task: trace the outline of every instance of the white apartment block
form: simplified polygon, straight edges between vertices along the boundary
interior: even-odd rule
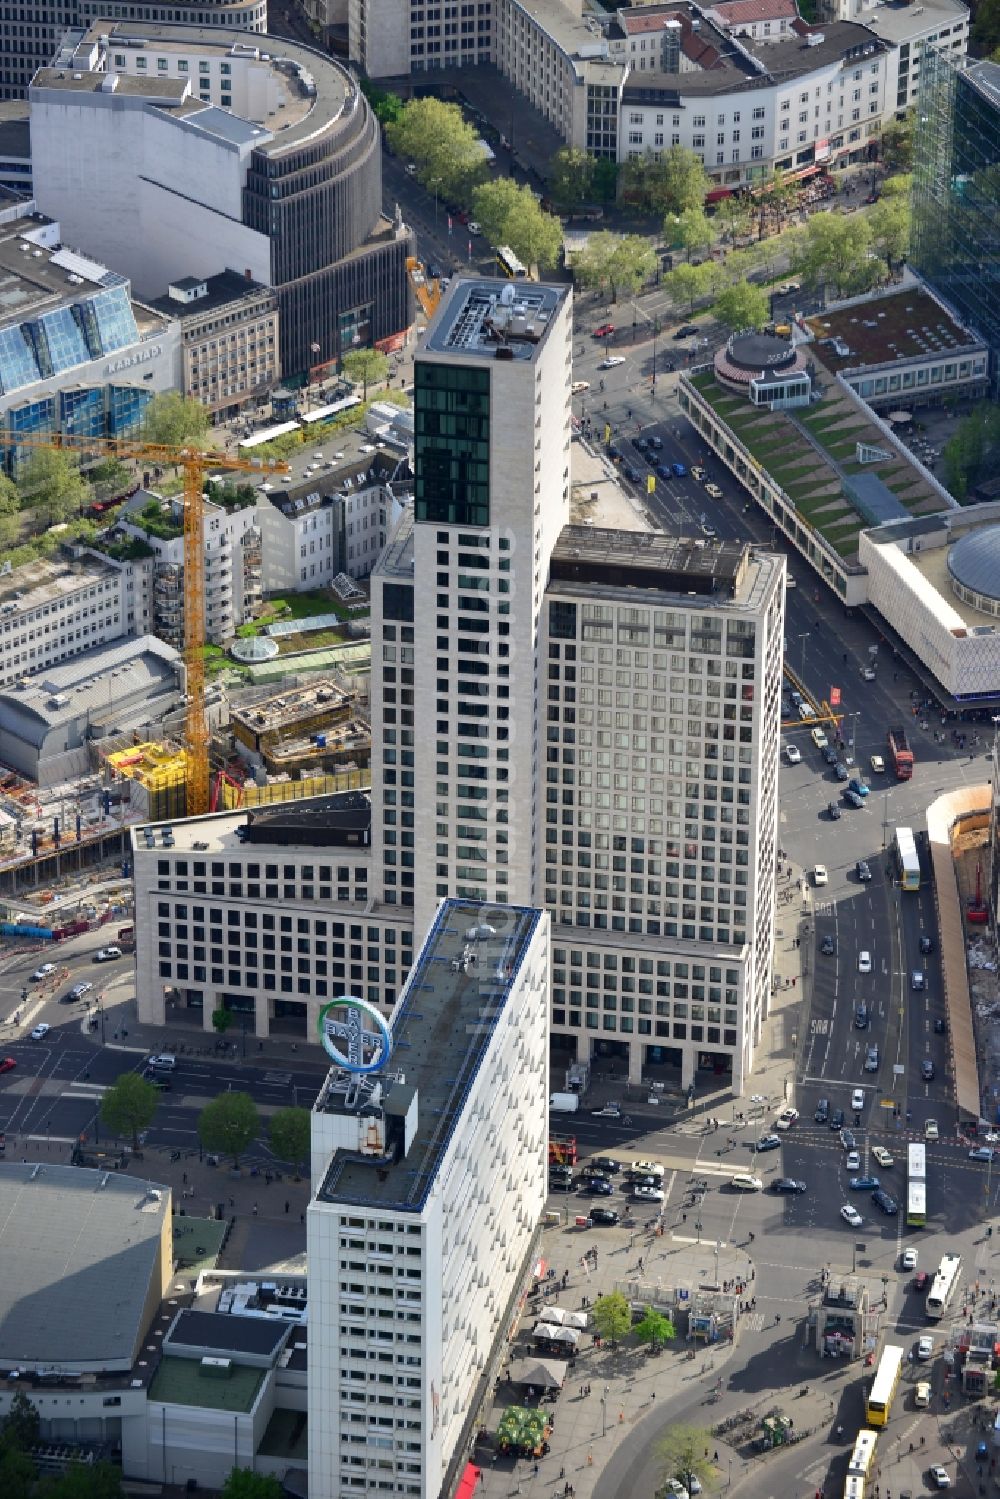
[[[205,566],[204,581],[205,638],[208,643],[225,644],[233,639],[238,626],[251,620],[262,597],[262,559],[256,507],[230,508],[207,501],[204,505]],[[180,499],[162,499],[142,491],[118,514],[113,533],[117,538],[132,537],[146,544],[152,552],[152,632],[176,647],[184,647],[184,607],[183,508]],[[156,522],[147,520],[142,513],[148,505],[159,505]]]
[[[333,1068],[312,1112],[312,1196],[308,1211],[309,1317],[309,1487],[314,1499],[346,1499],[356,1493],[434,1499],[454,1493],[471,1449],[475,1416],[498,1373],[515,1304],[526,1279],[546,1196],[549,920],[538,910],[449,900],[435,914],[389,1026],[395,1050],[383,1071],[361,1080]]]
[[[859,19],[888,45],[889,76],[886,96],[887,116],[894,112],[900,116],[916,105],[922,55],[926,46],[963,58],[968,50],[970,11],[961,0],[924,0],[921,4],[902,7],[883,4],[862,7]]]
[[[149,617],[148,585],[144,561],[117,562],[89,549],[80,548],[64,560],[36,559],[0,576],[0,687],[105,643],[147,633]]]
[[[278,812],[204,819],[134,842],[137,898],[140,1012],[163,1024],[165,994],[210,1013],[224,990],[252,1010],[258,1035],[279,1018],[299,1016],[304,1041],[332,979],[381,1004],[393,1003],[409,966],[413,932],[427,930],[442,899],[544,905],[554,922],[553,1036],[563,1052],[618,1057],[631,1081],[671,1070],[687,1087],[704,1074],[731,1075],[736,1091],[745,1089],[769,997],[776,871],[778,733],[784,596],[782,560],[730,543],[674,542],[658,535],[568,527],[571,305],[566,288],[479,280],[454,282],[422,342],[414,369],[415,494],[372,575],[372,797],[356,815],[364,833],[342,877],[321,832],[281,863],[262,864],[256,845],[282,818]],[[212,885],[216,927],[233,926],[233,966],[206,955],[207,905],[199,900],[199,938],[187,926],[192,878],[203,897]],[[287,966],[280,950],[264,964],[238,940],[249,913],[257,921],[287,922]],[[288,915],[249,905],[279,899]],[[182,937],[171,901],[185,910]]]

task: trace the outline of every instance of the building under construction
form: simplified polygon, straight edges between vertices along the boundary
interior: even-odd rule
[[[232,710],[230,727],[239,753],[242,745],[243,757],[270,775],[305,774],[344,768],[365,769],[370,765],[371,735],[368,718],[360,713],[355,697],[327,677]]]

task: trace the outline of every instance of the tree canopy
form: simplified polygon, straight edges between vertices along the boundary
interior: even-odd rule
[[[943,450],[946,486],[957,500],[964,500],[969,489],[983,478],[995,473],[1000,463],[1000,407],[988,402],[978,405],[958,426]]]
[[[654,275],[656,268],[656,254],[648,240],[640,235],[618,235],[605,230],[589,235],[586,245],[575,255],[573,266],[575,279],[583,286],[604,290],[609,289],[613,301],[622,293],[635,293]]]
[[[499,178],[476,188],[473,194],[474,215],[492,246],[509,246],[517,257],[528,266],[548,270],[557,265],[562,245],[562,229],[558,218],[542,210],[538,201],[529,188],[521,186],[509,178]]]
[[[437,187],[446,198],[468,190],[471,183],[481,177],[484,170],[483,156],[474,127],[465,119],[460,106],[431,97],[409,100],[397,115],[385,125],[385,136],[394,152],[414,163],[420,181],[427,187]]]
[[[269,1125],[269,1135],[273,1152],[278,1160],[292,1165],[296,1170],[310,1158],[311,1138],[311,1124],[309,1110],[296,1107],[287,1107],[277,1111],[271,1118]]]
[[[174,447],[200,446],[211,424],[207,408],[194,398],[185,397],[180,391],[167,391],[155,395],[146,408],[143,421],[143,438],[147,441]]]
[[[645,208],[660,215],[679,214],[690,208],[702,209],[711,184],[700,157],[688,148],[677,146],[662,152],[658,162],[650,152],[645,157],[625,162],[620,169],[623,192]]]
[[[602,1338],[613,1343],[622,1340],[631,1329],[631,1310],[628,1300],[621,1291],[615,1291],[596,1298],[591,1309],[591,1313],[595,1329]]]
[[[645,1343],[657,1349],[676,1338],[676,1330],[672,1320],[652,1307],[646,1307],[642,1318],[635,1326],[634,1331],[640,1343]]]
[[[792,268],[811,288],[828,287],[838,296],[849,296],[867,290],[879,276],[878,260],[869,258],[872,236],[867,218],[860,214],[847,216],[831,212],[813,214],[797,236],[793,248]]]
[[[592,202],[595,194],[595,158],[580,148],[564,147],[551,158],[548,178],[549,192],[552,202],[562,211],[569,211]]]
[[[759,286],[743,281],[728,286],[721,291],[715,301],[714,310],[716,317],[731,330],[760,329],[769,319],[769,304],[767,295]]]
[[[696,303],[710,296],[714,279],[714,266],[707,262],[700,265],[681,264],[666,274],[663,279],[663,283],[673,301],[689,313],[693,311]]]
[[[272,1474],[259,1473],[247,1468],[233,1468],[228,1476],[222,1490],[222,1499],[282,1499],[282,1487],[278,1479]]]
[[[664,1481],[676,1479],[690,1492],[693,1479],[698,1479],[700,1484],[707,1485],[714,1475],[714,1467],[707,1455],[712,1446],[712,1437],[709,1430],[686,1424],[677,1424],[669,1427],[662,1438],[656,1444],[656,1455],[662,1467]]]
[[[388,358],[382,351],[372,348],[360,348],[344,354],[341,362],[344,373],[353,384],[363,383],[364,399],[367,400],[369,382],[376,383],[385,379],[389,368]]]
[[[206,1150],[231,1157],[235,1169],[239,1168],[240,1157],[259,1133],[260,1122],[257,1108],[250,1094],[233,1090],[221,1093],[204,1108],[199,1116],[197,1128],[200,1140]]]
[[[664,224],[665,233],[673,236],[673,241],[681,246],[689,257],[696,252],[707,249],[711,246],[714,236],[712,225],[702,207],[689,207],[678,214],[667,217]]]
[[[886,264],[887,271],[891,274],[895,265],[904,262],[909,249],[911,214],[909,199],[904,195],[896,194],[885,197],[869,210],[868,223],[872,248]]]
[[[33,451],[21,470],[17,482],[23,509],[31,509],[34,522],[43,526],[51,526],[65,521],[76,514],[89,501],[90,487],[83,479],[73,456],[68,451],[39,447]]]
[[[133,1149],[137,1150],[139,1145],[138,1134],[151,1124],[159,1099],[159,1092],[155,1086],[135,1072],[128,1072],[121,1075],[105,1093],[101,1101],[100,1112],[101,1121],[115,1136],[130,1137]]]

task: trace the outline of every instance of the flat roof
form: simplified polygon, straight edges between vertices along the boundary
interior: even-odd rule
[[[86,1365],[91,1368],[130,1368],[145,1329],[141,1322],[151,1294],[159,1300],[160,1249],[164,1226],[170,1215],[170,1190],[123,1173],[66,1166],[0,1161],[0,1364],[3,1368]]]
[[[264,808],[253,808],[248,812],[243,840],[246,844],[328,848],[355,845],[366,846],[371,824],[371,807],[368,793],[352,790],[328,796],[313,798],[307,802],[283,801]]]
[[[99,556],[88,554],[84,560],[68,563],[39,558],[24,563],[0,578],[0,603],[11,602],[16,604],[18,612],[12,610],[3,618],[13,621],[26,611],[55,602],[101,582],[118,577],[118,570]],[[0,276],[0,304],[3,296],[2,274]]]
[[[888,42],[895,44],[920,36],[945,24],[968,23],[968,8],[958,0],[921,0],[920,6],[900,0],[899,3],[882,4],[864,13],[864,23]]]
[[[139,856],[147,850],[143,832],[147,827],[155,833],[169,829],[174,842],[171,852],[233,853],[246,847],[244,837],[240,836],[248,824],[248,813],[245,809],[240,811],[211,814],[172,822],[144,823],[130,829],[134,849]],[[328,797],[312,797],[289,803],[274,804],[273,808],[254,808],[254,815],[259,818],[267,811],[281,812],[287,808],[293,808],[302,816],[300,826],[306,827],[312,809],[332,799]],[[348,792],[340,795],[363,799],[368,805],[368,817],[370,822],[370,802],[366,792]],[[285,846],[316,847],[306,844],[297,845],[289,837],[283,841]],[[159,838],[156,851],[163,857]],[[355,856],[368,849],[354,849]]]
[[[451,898],[441,904],[391,1018],[393,1053],[384,1082],[388,1146],[395,1151],[394,1159],[369,1160],[338,1150],[317,1193],[318,1201],[375,1206],[390,1210],[420,1212],[434,1188],[436,1176],[496,1030],[505,1023],[510,994],[519,980],[521,963],[543,914],[536,908],[482,903]],[[358,1112],[342,1107],[336,1084],[342,1076],[335,1067],[314,1107],[318,1112]],[[415,1093],[417,1100],[416,1131],[408,1152],[403,1145],[403,1119]],[[476,964],[467,969],[462,960],[470,945],[468,933],[474,926],[492,933],[475,940]],[[391,1077],[394,1063],[405,1077],[405,1084]]]
[[[182,324],[236,304],[266,299],[276,305],[277,298],[273,289],[251,280],[230,269],[206,278],[186,277],[170,284],[190,291],[203,284],[207,289],[205,295],[188,301],[172,297],[167,293],[158,297],[145,299],[144,305],[166,318],[179,320]]]
[[[568,525],[562,530],[552,553],[550,569],[551,587],[558,589],[560,584],[591,585],[648,589],[664,592],[705,596],[721,603],[735,594],[749,562],[750,548],[746,542],[668,536],[664,533],[600,529],[595,527]]]
[[[832,21],[812,26],[809,32],[813,40],[811,45],[804,34],[753,45],[760,48],[755,54],[765,65],[772,79],[778,84],[842,59],[859,60],[887,51],[887,45],[864,24],[848,21]]]
[[[106,38],[108,49],[138,47],[147,52],[190,54],[198,50],[225,58],[259,59],[280,77],[286,99],[285,109],[257,122],[271,132],[270,138],[260,137],[253,148],[267,156],[277,156],[339,126],[340,120],[363,103],[357,85],[347,70],[327,54],[283,37],[243,32],[227,32],[215,27],[138,21],[114,21],[104,17],[93,22],[82,37],[76,55],[84,55]],[[298,94],[288,88],[293,82]]]
[[[363,429],[340,428],[326,434],[315,431],[308,435],[307,441],[285,459],[291,472],[263,475],[257,483],[258,492],[268,498],[275,507],[291,518],[333,503],[335,498],[350,498],[360,487],[353,480],[373,472],[379,482],[390,478],[397,469],[408,478],[408,469],[399,452],[388,448],[369,432]],[[344,486],[348,477],[353,482],[349,488]]]
[[[198,1360],[163,1356],[150,1384],[147,1397],[150,1402],[159,1402],[226,1411],[235,1414],[246,1414],[252,1410],[263,1382],[269,1373],[267,1369],[232,1364],[228,1370],[207,1372]]]
[[[1000,110],[1000,64],[989,60],[980,60],[972,63],[966,70],[966,75],[977,89],[984,95],[994,108]]]
[[[805,319],[816,339],[838,338],[850,351],[841,357],[829,344],[818,347],[813,351],[828,367],[836,371],[888,364],[897,361],[985,347],[981,340],[955,320],[936,298],[922,287],[908,287],[885,296],[879,296],[845,307],[827,311]],[[905,391],[899,400],[905,404]]]
[[[529,281],[513,282],[504,278],[461,278],[451,284],[430,324],[417,359],[429,353],[497,360],[500,350],[510,350],[508,357],[516,361],[534,361],[557,311],[569,295],[569,287]]]
[[[216,1355],[238,1357],[242,1354],[275,1359],[293,1321],[273,1317],[253,1317],[185,1308],[179,1312],[163,1342],[165,1356],[176,1354],[183,1348],[194,1350],[213,1349]]]

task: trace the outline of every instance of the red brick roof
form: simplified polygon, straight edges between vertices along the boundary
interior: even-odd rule
[[[798,13],[795,0],[719,0],[711,8],[727,26],[773,20],[794,20]]]

